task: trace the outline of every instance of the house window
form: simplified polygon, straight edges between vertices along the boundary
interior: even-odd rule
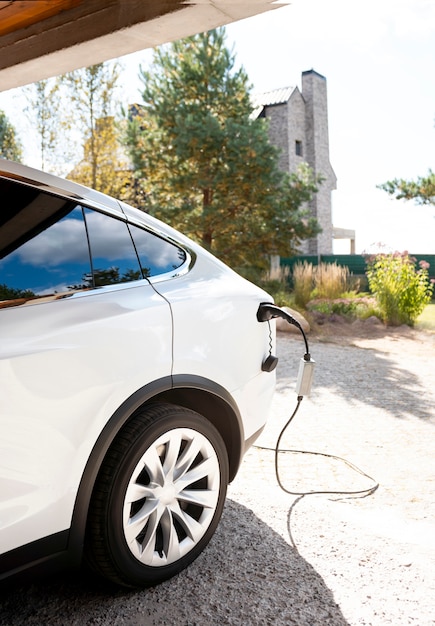
[[[302,157],[303,155],[302,145],[302,141],[298,140],[296,140],[295,143],[295,154]]]

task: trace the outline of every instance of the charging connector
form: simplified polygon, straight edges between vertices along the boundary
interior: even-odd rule
[[[351,495],[359,495],[364,497],[370,495],[378,488],[379,484],[361,470],[344,459],[324,453],[304,451],[306,450],[284,449],[280,449],[280,443],[285,432],[297,413],[304,396],[310,395],[313,378],[315,362],[311,357],[306,336],[301,324],[289,314],[271,303],[261,303],[257,312],[257,320],[260,322],[268,322],[273,319],[279,317],[294,325],[300,330],[305,342],[306,352],[303,358],[301,358],[296,386],[297,402],[295,409],[280,433],[274,450],[270,448],[255,447],[266,450],[273,450],[275,454],[275,474],[279,485],[282,490],[287,493],[294,496],[302,496],[324,494]],[[299,492],[291,491],[285,488],[281,481],[279,472],[278,461],[279,453],[296,453],[316,455],[322,456],[337,460],[340,460],[353,469],[370,480],[373,484],[369,488],[356,491],[311,491]],[[277,363],[277,358],[270,354],[262,366],[263,371],[273,371]]]
[[[278,317],[297,327],[300,331],[305,342],[306,352],[303,358],[301,359],[296,387],[296,392],[301,401],[303,396],[308,396],[310,393],[313,379],[315,362],[310,355],[307,338],[301,324],[292,316],[287,312],[271,303],[260,303],[257,313],[257,321],[262,322],[269,321]],[[268,357],[262,364],[262,370],[269,372],[274,370],[278,362],[277,358],[270,353]]]
[[[301,358],[299,368],[298,376],[296,386],[296,392],[298,396],[307,396],[310,394],[313,378],[314,373],[315,361],[309,356],[307,361],[305,358]]]

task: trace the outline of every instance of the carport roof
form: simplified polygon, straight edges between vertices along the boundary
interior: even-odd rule
[[[98,63],[224,25],[277,8],[288,1],[260,0],[154,0],[150,3],[143,0],[0,0],[0,90],[2,91],[70,71],[74,69]]]

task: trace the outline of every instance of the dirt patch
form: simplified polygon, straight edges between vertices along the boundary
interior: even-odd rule
[[[339,315],[332,315],[327,317],[310,320],[311,329],[310,334],[310,341],[327,342],[347,346],[354,346],[362,348],[373,348],[376,343],[376,348],[386,352],[410,352],[414,354],[433,354],[435,347],[435,332],[413,328],[406,325],[396,327],[384,325],[377,317],[371,317],[366,320],[357,320],[351,321]]]

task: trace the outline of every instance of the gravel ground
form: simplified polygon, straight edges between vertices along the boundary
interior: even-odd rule
[[[272,448],[280,431],[295,407],[295,381],[303,344],[297,336],[278,334],[278,384],[271,420],[255,447],[250,450],[236,479],[229,489],[227,504],[218,530],[205,552],[181,575],[155,588],[139,592],[114,589],[77,574],[63,574],[55,579],[3,583],[0,587],[0,624],[9,626],[36,625],[110,625],[190,626],[227,625],[237,626],[274,625],[322,626],[329,625],[407,625],[426,626],[435,624],[435,335],[406,331],[378,331],[375,338],[361,335],[342,336],[340,328],[328,341],[310,338],[312,356],[317,362],[312,395],[303,400],[299,412],[281,442],[281,448],[315,451],[343,457],[360,468],[367,474],[363,475],[336,458],[290,452],[280,453],[280,477],[287,491],[361,491],[379,483],[379,488],[370,496],[318,495],[292,496],[277,487]]]

